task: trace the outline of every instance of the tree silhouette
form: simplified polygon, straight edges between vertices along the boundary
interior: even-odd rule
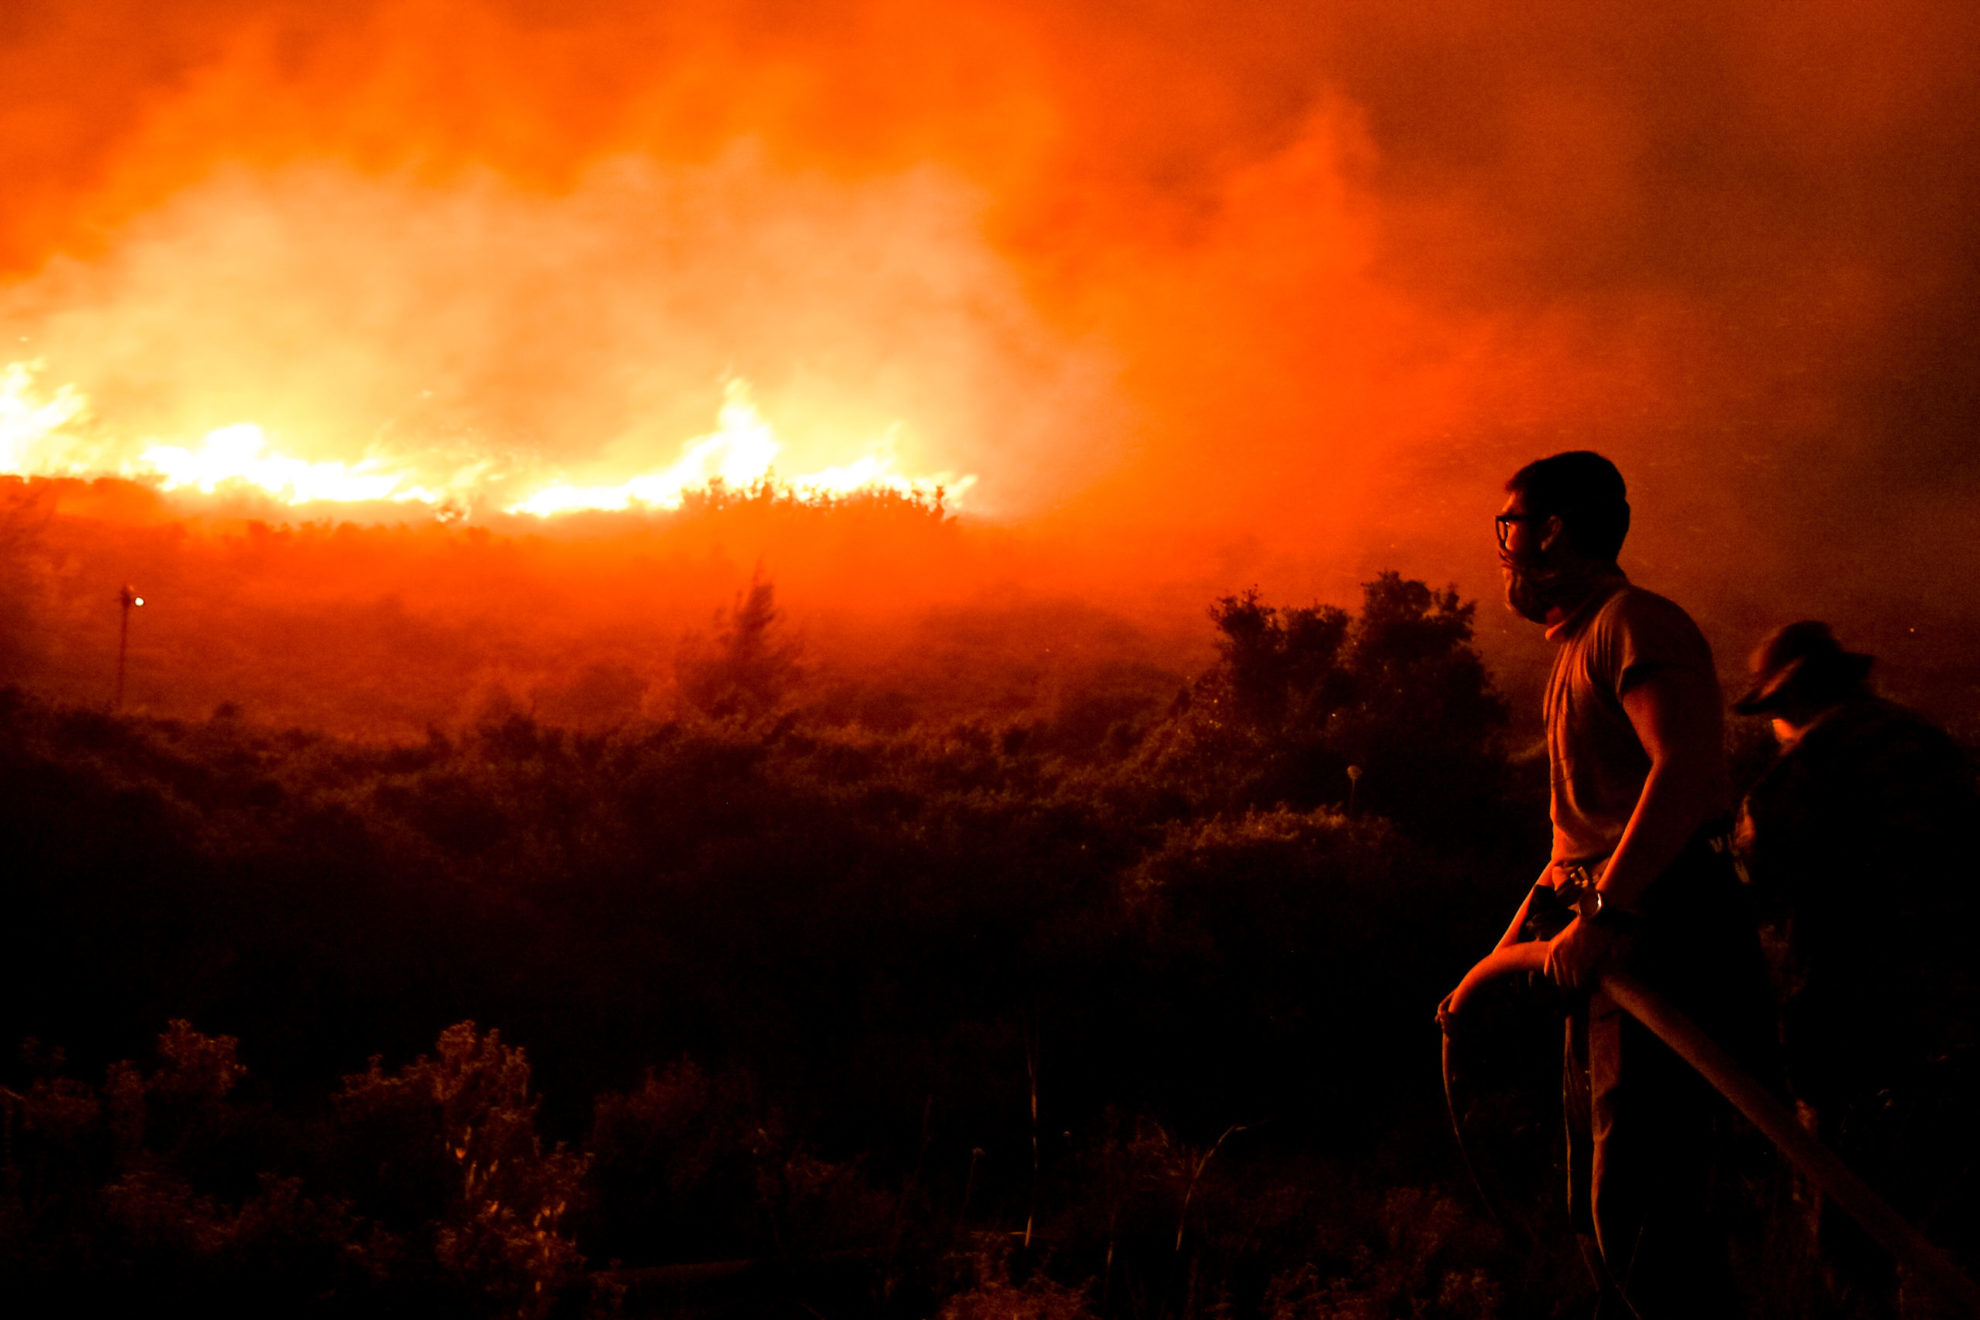
[[[1486,809],[1502,763],[1497,737],[1506,713],[1471,642],[1473,608],[1456,594],[1386,571],[1365,585],[1359,615],[1326,605],[1281,608],[1263,603],[1256,589],[1217,600],[1208,613],[1218,629],[1219,666],[1196,683],[1187,702],[1178,702],[1179,726],[1157,753],[1168,772],[1181,774],[1205,809],[1218,810],[1289,804],[1302,807],[1345,803],[1352,785],[1358,784],[1361,806],[1403,820],[1471,818]]]
[[[763,578],[759,569],[728,611],[712,647],[689,643],[676,663],[676,673],[681,697],[690,707],[714,718],[754,719],[779,707],[801,674],[801,643],[785,635],[782,612],[775,604],[773,583]]]

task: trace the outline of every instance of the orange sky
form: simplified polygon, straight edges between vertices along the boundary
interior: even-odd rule
[[[88,394],[99,439],[182,438],[252,420],[308,459],[410,452],[439,467],[601,479],[662,465],[711,424],[726,378],[745,377],[795,463],[827,463],[895,426],[906,469],[976,473],[968,510],[1056,544],[1063,575],[1328,594],[1382,566],[1492,592],[1487,520],[1506,472],[1531,455],[1590,444],[1615,456],[1631,480],[1639,527],[1625,564],[1725,622],[1722,650],[1784,616],[1853,619],[1887,649],[1925,620],[1941,661],[1974,609],[1980,178],[1980,14],[1948,3],[1661,6],[1656,14],[1573,5],[1280,5],[621,3],[449,0],[335,7],[242,0],[15,2],[0,19],[0,339]]]

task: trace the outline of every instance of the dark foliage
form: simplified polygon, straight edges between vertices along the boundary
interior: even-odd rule
[[[0,853],[12,859],[1,1029],[68,1047],[63,1068],[23,1066],[9,1089],[0,1269],[35,1296],[60,1296],[88,1272],[107,1297],[177,1286],[239,1310],[527,1315],[649,1301],[720,1310],[691,1280],[709,1262],[857,1262],[831,1305],[878,1314],[1494,1314],[1523,1305],[1489,1236],[1442,1192],[1454,1175],[1436,1088],[1431,1007],[1511,906],[1531,869],[1536,786],[1499,751],[1502,710],[1469,643],[1470,606],[1387,574],[1368,586],[1360,612],[1270,608],[1252,593],[1217,604],[1223,659],[1166,718],[1132,728],[1104,689],[1055,730],[983,719],[891,729],[818,717],[788,703],[796,659],[765,581],[737,602],[715,644],[683,666],[681,717],[552,725],[509,710],[457,736],[383,748],[259,727],[229,711],[201,724],[114,718],[6,694],[0,713]],[[627,707],[604,678],[593,707]]]
[[[1219,600],[1209,613],[1220,632],[1221,665],[1190,688],[1182,715],[1155,746],[1155,778],[1181,784],[1199,811],[1269,806],[1354,805],[1423,832],[1496,830],[1506,801],[1506,774],[1496,741],[1507,714],[1470,642],[1473,607],[1455,596],[1387,572],[1366,585],[1358,617],[1331,606],[1280,609],[1261,603],[1255,590]]]
[[[712,718],[756,718],[778,708],[799,675],[799,645],[781,635],[782,613],[774,603],[774,587],[758,573],[727,613],[713,646],[694,646],[677,664],[677,680],[682,699],[693,709]]]

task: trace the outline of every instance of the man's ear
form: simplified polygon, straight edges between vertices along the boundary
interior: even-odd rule
[[[1552,551],[1564,546],[1565,529],[1563,521],[1559,515],[1549,515],[1540,526],[1540,546],[1545,551]]]

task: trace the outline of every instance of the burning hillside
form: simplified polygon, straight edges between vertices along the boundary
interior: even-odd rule
[[[795,1313],[851,1317],[1406,1314],[1480,1320],[1596,1309],[1571,1245],[1525,1250],[1470,1208],[1432,1076],[1432,1006],[1530,888],[1548,831],[1546,759],[1530,749],[1547,646],[1502,610],[1492,523],[1507,475],[1542,453],[1598,448],[1628,477],[1630,577],[1684,603],[1728,672],[1772,623],[1827,618],[1896,698],[1980,734],[1980,371],[1980,8],[1930,0],[1668,5],[836,0],[4,0],[0,26],[0,830],[14,940],[0,976],[0,1293],[33,1312],[512,1316]],[[1524,1143],[1559,1109],[1558,1022],[1505,1052],[1544,1109],[1503,1115]],[[1801,1316],[1792,1237],[1744,1244],[1755,1315]],[[1544,1151],[1528,1199],[1560,1195]]]
[[[800,500],[825,502],[858,494],[883,492],[955,506],[977,477],[947,473],[916,479],[899,473],[895,456],[898,426],[849,462],[790,477],[781,477],[774,466],[784,446],[753,404],[747,382],[732,378],[725,387],[717,431],[687,440],[673,464],[604,484],[545,483],[505,508],[490,503],[503,488],[528,489],[521,478],[485,460],[433,476],[423,455],[371,453],[355,462],[301,460],[273,450],[262,426],[247,421],[211,430],[193,446],[149,442],[128,458],[131,443],[94,438],[88,398],[70,384],[49,392],[35,388],[40,363],[15,362],[0,373],[0,471],[26,476],[123,477],[169,493],[184,490],[204,494],[253,492],[290,506],[423,504],[443,521],[498,511],[547,517],[580,510],[679,509],[690,495],[770,488]]]
[[[935,10],[870,0],[797,16],[771,5],[429,0],[319,11],[282,0],[203,0],[165,10],[117,0],[86,8],[19,6],[0,30],[0,170],[0,468],[22,476],[126,479],[166,493],[174,517],[262,499],[262,522],[507,523],[668,509],[717,478],[731,491],[768,479],[801,498],[856,490],[932,499],[1034,547],[1003,576],[1023,593],[1123,600],[1180,628],[1212,594],[1256,582],[1279,598],[1340,598],[1379,567],[1493,591],[1485,518],[1503,476],[1535,453],[1593,444],[1622,464],[1640,515],[1627,567],[1696,604],[1727,656],[1781,617],[1828,616],[1884,653],[1944,668],[1974,625],[1975,394],[1965,363],[1974,299],[1971,21],[1924,2],[1872,9],[1838,0],[1761,21],[1703,6],[1679,19],[1555,10],[1403,20],[1388,5],[1352,4],[1321,17],[1275,5],[1116,11],[992,0]],[[811,603],[875,595],[855,572]],[[76,577],[67,586],[98,600],[120,582]],[[341,576],[362,603],[398,590]],[[799,599],[800,563],[766,566]],[[745,562],[702,612],[747,581]]]

